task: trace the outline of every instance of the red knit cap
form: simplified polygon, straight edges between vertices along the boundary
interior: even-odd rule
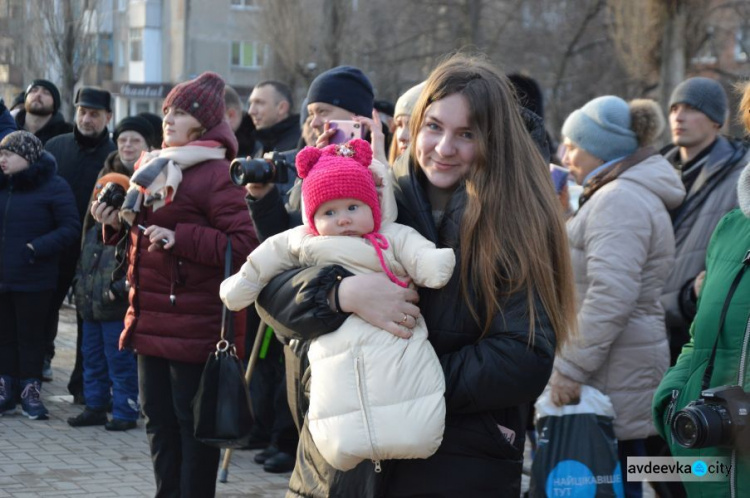
[[[162,109],[163,113],[169,106],[180,109],[195,117],[206,130],[210,130],[219,124],[225,117],[224,90],[225,83],[221,76],[213,72],[204,72],[195,79],[180,83],[171,90],[163,103]]]
[[[330,145],[322,149],[306,146],[296,156],[297,175],[303,179],[302,188],[306,219],[312,232],[318,234],[314,224],[314,215],[320,205],[326,202],[337,199],[357,199],[368,205],[372,210],[374,222],[374,233],[379,230],[381,222],[381,210],[374,179],[368,167],[372,161],[372,151],[369,143],[360,139],[355,139],[345,144]]]

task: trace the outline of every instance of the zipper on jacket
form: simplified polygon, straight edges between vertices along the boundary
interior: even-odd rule
[[[4,220],[2,230],[2,237],[0,241],[0,250],[5,251],[5,241],[6,230],[9,218],[9,214],[10,204],[12,198],[13,192],[13,187],[12,182],[9,178],[8,189],[8,196],[5,207],[4,214]],[[0,277],[4,276],[3,275],[3,271],[5,264],[3,263],[0,267]],[[1,277],[0,281],[2,281]]]
[[[738,385],[744,389],[744,376],[747,357],[747,350],[750,339],[750,317],[747,323],[743,341],[742,351],[740,361],[740,365],[738,375]],[[733,450],[731,458],[730,481],[730,498],[736,498],[736,450]]]
[[[357,390],[360,406],[362,410],[365,427],[367,431],[368,440],[371,450],[371,459],[375,467],[375,472],[380,473],[382,469],[381,466],[381,462],[375,450],[369,418],[368,407],[369,406],[366,402],[366,390],[364,384],[364,365],[361,356],[357,356],[355,359],[355,369],[357,385]]]
[[[742,349],[737,382],[740,387],[743,387],[745,372],[746,365],[748,344],[750,341],[750,317],[747,323],[743,341]]]
[[[736,450],[732,450],[731,458],[730,479],[730,498],[736,498],[736,466],[737,462],[736,455]]]

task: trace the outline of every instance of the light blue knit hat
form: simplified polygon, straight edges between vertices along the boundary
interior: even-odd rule
[[[615,96],[603,96],[591,100],[581,108],[571,113],[563,125],[562,134],[579,147],[596,157],[606,162],[621,157],[629,155],[639,147],[635,132],[630,129],[631,119],[629,105],[622,99]]]

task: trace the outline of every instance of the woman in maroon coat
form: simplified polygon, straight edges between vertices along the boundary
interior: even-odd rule
[[[237,150],[237,142],[224,117],[223,80],[215,73],[204,73],[197,78],[176,86],[163,102],[164,148],[141,156],[131,180],[131,187],[120,211],[97,201],[92,206],[92,214],[106,225],[106,237],[114,242],[126,228],[128,241],[128,281],[130,285],[130,303],[120,341],[121,347],[133,349],[138,355],[140,389],[156,479],[157,496],[214,497],[219,450],[206,446],[194,439],[191,403],[197,389],[204,363],[219,339],[222,307],[218,294],[228,237],[231,237],[233,258],[236,267],[258,243],[244,203],[244,190],[230,183],[228,167]],[[243,337],[236,337],[236,345],[243,345]],[[244,325],[235,328],[240,336]]]

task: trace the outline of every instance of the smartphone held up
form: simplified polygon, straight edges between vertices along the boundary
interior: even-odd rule
[[[332,120],[328,122],[329,130],[333,129],[337,131],[330,137],[329,142],[331,144],[338,144],[345,143],[355,138],[364,139],[365,137],[365,133],[363,125],[358,122],[350,120]]]

